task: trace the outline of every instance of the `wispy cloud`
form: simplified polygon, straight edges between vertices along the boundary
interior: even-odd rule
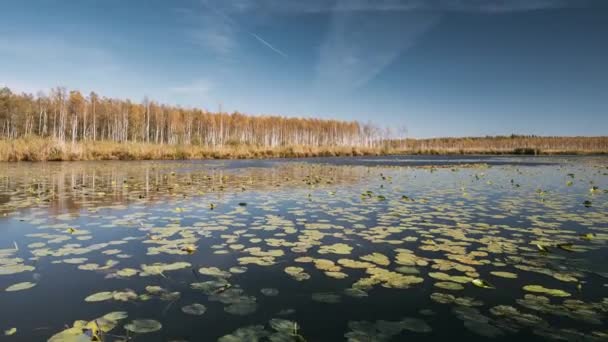
[[[196,15],[198,28],[190,31],[190,36],[197,42],[214,52],[220,55],[226,55],[234,51],[238,46],[239,34],[246,34],[251,37],[264,46],[283,57],[287,57],[287,54],[282,51],[261,36],[247,29],[236,20],[231,17],[231,14],[240,13],[254,9],[254,2],[248,0],[232,1],[228,7],[223,3],[214,1],[202,0],[203,7],[203,11]],[[185,11],[181,8],[179,12],[192,16],[193,11]]]
[[[0,42],[0,82],[19,91],[34,92],[60,85],[85,87],[91,89],[103,81],[109,79],[116,80],[120,74],[124,78],[125,72],[114,54],[110,51],[101,46],[92,45],[87,42],[66,39],[60,36],[45,34],[24,34],[0,32],[3,38]]]
[[[340,1],[337,6],[335,1],[317,0],[242,0],[234,2],[216,0],[218,7],[230,12],[241,12],[257,10],[267,12],[282,12],[305,13],[346,11],[347,12],[360,11],[408,11],[417,10],[440,11],[494,12],[507,12],[570,7],[579,7],[588,5],[592,0],[358,0]]]
[[[198,79],[188,84],[176,86],[169,88],[169,91],[174,94],[189,95],[196,95],[205,96],[209,94],[213,88],[213,84],[210,80],[206,79]]]
[[[93,46],[81,45],[58,37],[39,35],[34,36],[6,34],[0,33],[4,36],[0,43],[0,54],[20,58],[42,58],[53,61],[58,60],[65,60],[75,62],[83,62],[87,61],[98,62],[105,62],[102,64],[109,64],[112,60],[112,55],[107,51],[101,48]]]
[[[233,34],[229,28],[218,26],[209,26],[203,28],[189,31],[189,35],[193,42],[202,46],[212,52],[219,55],[227,55],[234,51],[237,46],[237,44]]]
[[[235,36],[235,27],[228,17],[221,15],[211,7],[207,8],[202,11],[180,11],[185,15],[189,21],[193,23],[192,28],[187,31],[188,36],[193,43],[200,45],[213,53],[221,56],[230,54],[237,46],[237,42]]]
[[[286,58],[288,57],[285,53],[280,50],[276,48],[268,42],[256,34],[254,33],[250,33],[251,35],[261,43],[269,48],[273,51],[282,56]]]
[[[375,77],[389,65],[406,49],[414,45],[418,37],[430,29],[438,22],[440,15],[429,13],[401,13],[397,15],[393,13],[377,13],[373,15],[366,13],[336,11],[332,15],[331,24],[325,40],[320,48],[319,61],[316,70],[316,87],[320,92],[329,89],[347,91],[362,86]],[[340,8],[349,0],[341,0],[335,5]]]

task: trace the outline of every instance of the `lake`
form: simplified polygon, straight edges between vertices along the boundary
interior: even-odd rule
[[[607,341],[608,285],[608,157],[485,157],[393,156],[389,157],[329,158],[290,160],[132,161],[29,163],[0,163],[0,341],[406,341],[550,340]]]

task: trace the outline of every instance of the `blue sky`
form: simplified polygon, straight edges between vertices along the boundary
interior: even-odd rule
[[[139,101],[145,96],[166,103],[217,110],[221,103],[224,110],[256,114],[273,114],[358,120],[396,128],[405,126],[413,137],[519,134],[559,135],[607,135],[608,131],[608,1],[596,0],[330,0],[185,0],[181,1],[5,0],[0,11],[0,83],[20,91],[36,92],[58,85]]]

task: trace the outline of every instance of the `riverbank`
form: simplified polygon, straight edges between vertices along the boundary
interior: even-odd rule
[[[508,146],[487,146],[482,139],[475,144],[455,146],[431,144],[429,140],[419,140],[409,139],[402,143],[391,142],[381,147],[368,148],[362,147],[343,147],[331,146],[323,147],[307,146],[265,147],[242,145],[236,145],[214,148],[192,145],[153,144],[128,142],[122,143],[102,141],[74,142],[63,142],[53,139],[32,137],[9,140],[0,140],[0,161],[8,162],[21,161],[73,161],[96,160],[168,160],[191,159],[227,159],[270,158],[295,158],[408,154],[451,155],[489,154],[502,155],[565,155],[608,154],[608,149],[602,146],[574,148],[544,146],[544,148],[524,145],[528,147]]]

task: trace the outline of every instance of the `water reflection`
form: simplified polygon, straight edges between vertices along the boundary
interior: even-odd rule
[[[608,236],[608,182],[605,158],[577,158],[493,164],[477,157],[483,163],[443,164],[415,166],[383,165],[355,159],[333,159],[298,161],[122,162],[1,164],[0,207],[4,216],[0,221],[0,330],[18,329],[12,340],[89,341],[96,337],[104,341],[338,341],[465,340],[560,339],[588,341],[605,340],[607,266],[605,259]]]
[[[233,162],[226,163],[222,162],[124,162],[90,162],[19,164],[3,164],[1,169],[0,198],[0,213],[6,214],[20,208],[37,207],[47,207],[52,214],[57,214],[63,211],[74,212],[84,209],[112,203],[157,202],[169,196],[192,197],[214,192],[221,200],[222,193],[249,190],[270,191],[285,187],[305,188],[312,186],[339,186],[355,182],[366,174],[362,169],[335,167],[322,167],[311,163],[275,164],[269,167],[254,165],[236,169]]]

